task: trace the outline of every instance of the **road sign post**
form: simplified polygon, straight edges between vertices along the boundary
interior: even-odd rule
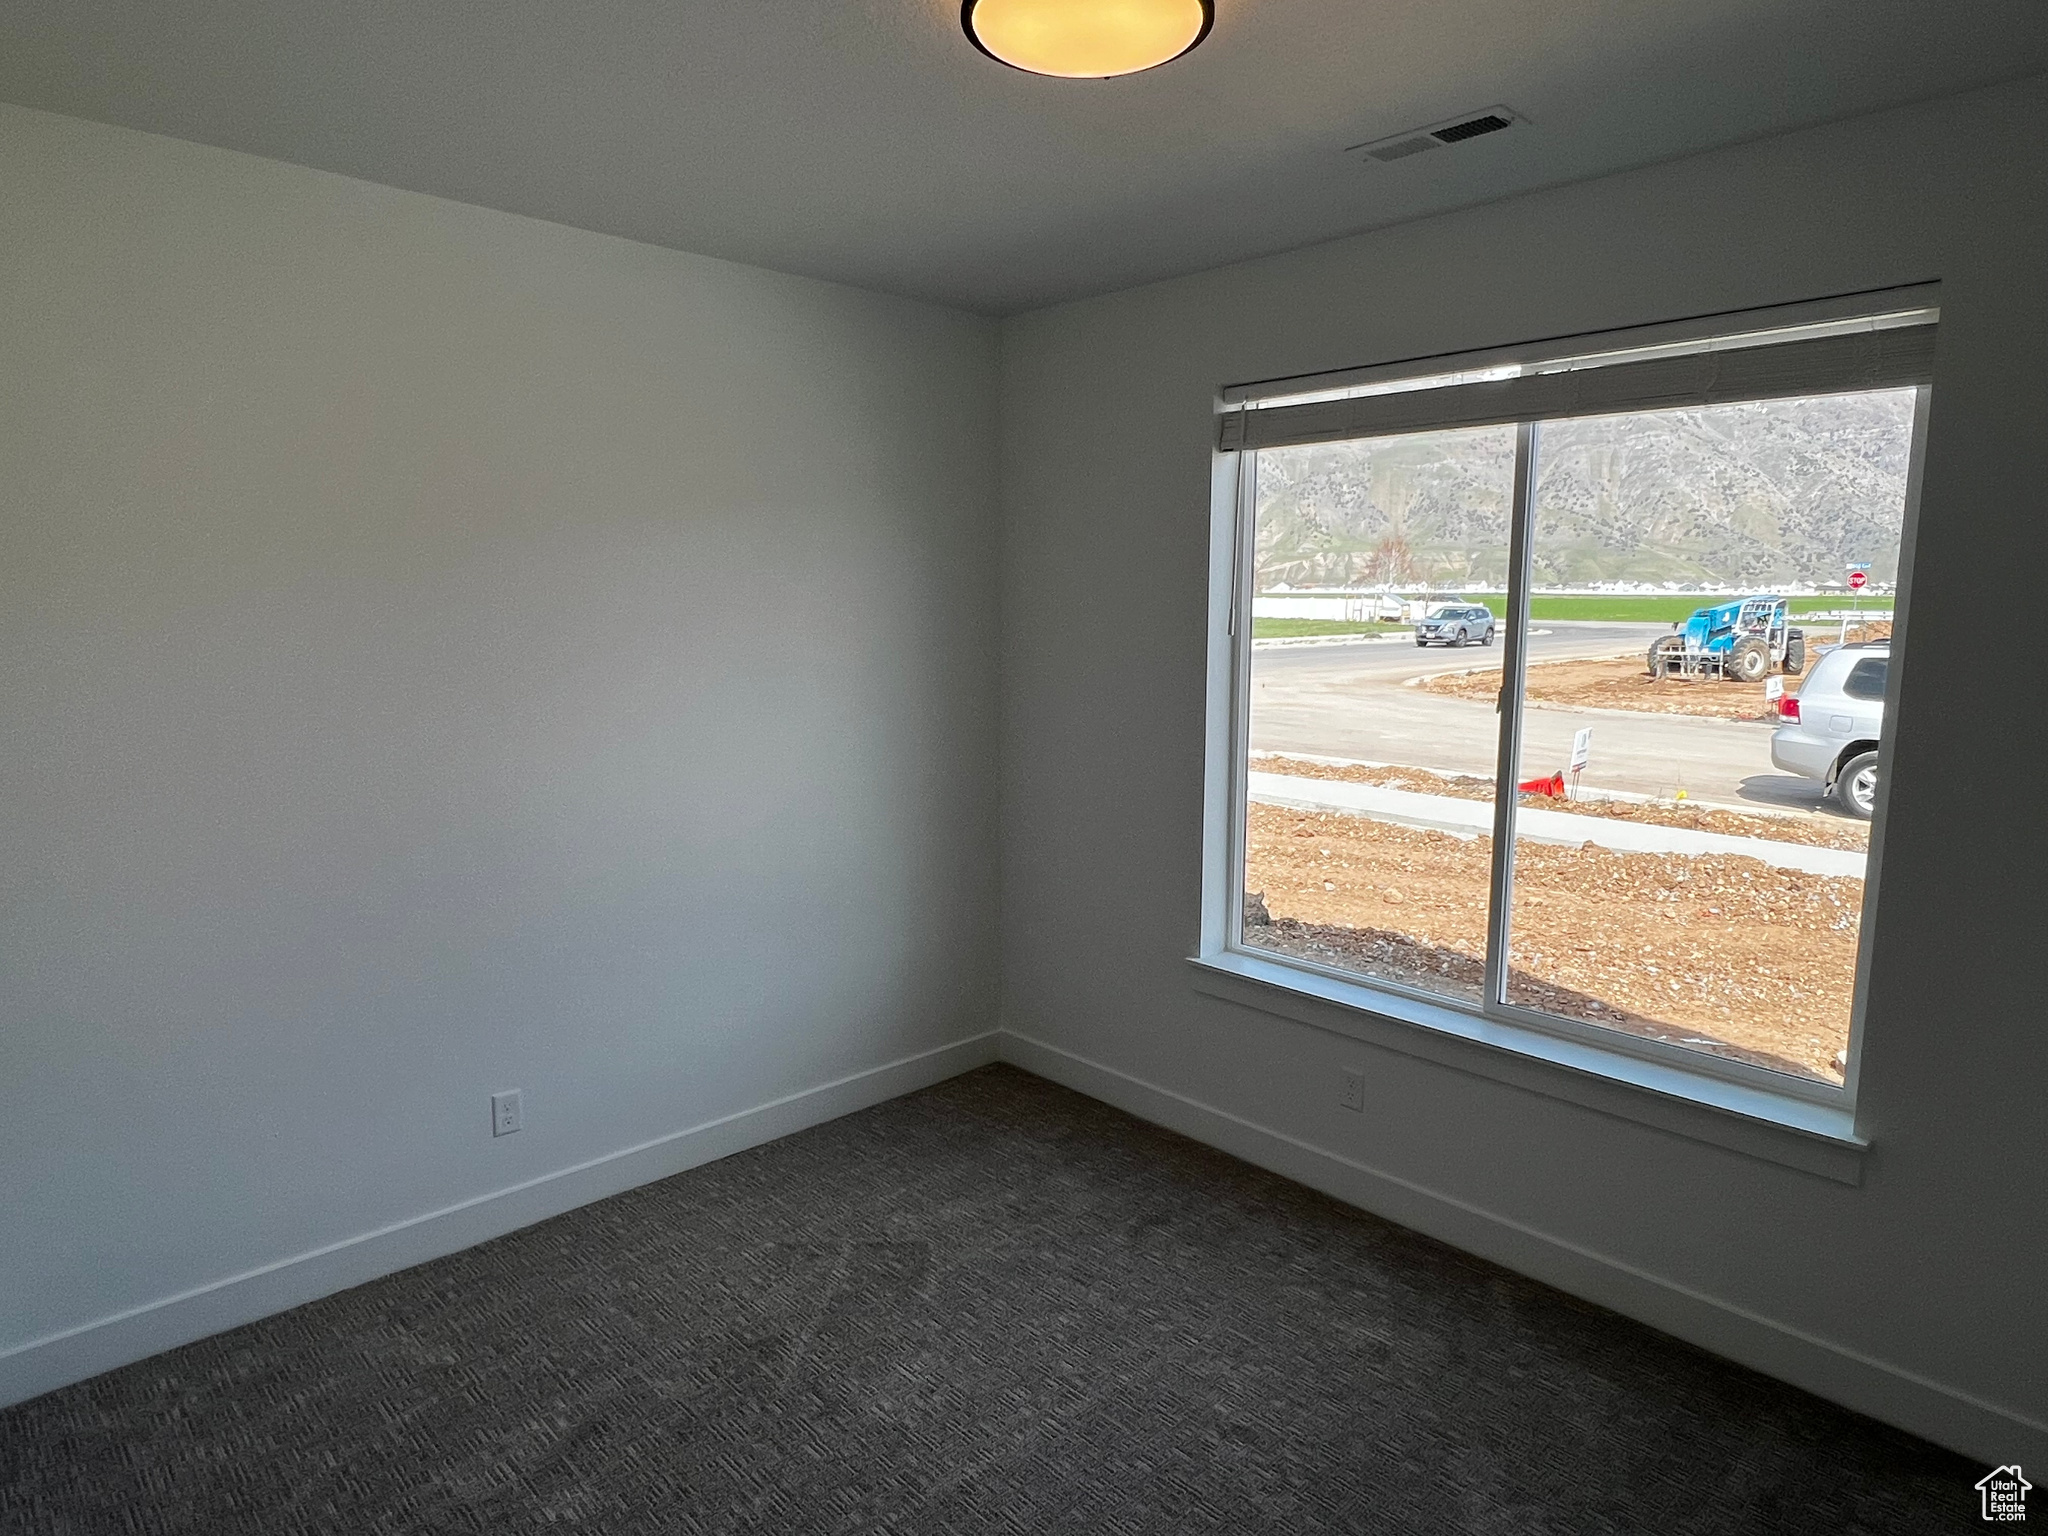
[[[1577,801],[1580,775],[1589,762],[1592,727],[1582,727],[1575,732],[1569,768],[1572,781],[1573,799]]]

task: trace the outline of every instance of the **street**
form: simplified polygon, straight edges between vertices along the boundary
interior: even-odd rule
[[[1424,675],[1499,664],[1502,648],[1420,649],[1406,639],[1352,644],[1254,648],[1252,669],[1250,745],[1253,753],[1300,753],[1493,777],[1498,748],[1498,715],[1482,704],[1438,696],[1402,684]],[[1567,767],[1575,730],[1590,725],[1594,740],[1583,788],[1665,797],[1679,793],[1701,802],[1808,810],[1823,805],[1820,784],[1776,771],[1769,762],[1769,725],[1711,719],[1532,706],[1525,711],[1523,753],[1517,778],[1544,776]],[[1642,654],[1668,624],[1544,621],[1529,638],[1529,660],[1535,662]]]

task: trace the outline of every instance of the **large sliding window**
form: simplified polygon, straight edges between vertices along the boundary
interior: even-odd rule
[[[1405,997],[1811,1098],[1836,1098],[1852,1078],[1874,826],[1881,821],[1902,601],[1936,318],[1929,292],[1916,292],[1552,347],[1234,393],[1221,418],[1220,446],[1233,475],[1229,804],[1224,948]]]

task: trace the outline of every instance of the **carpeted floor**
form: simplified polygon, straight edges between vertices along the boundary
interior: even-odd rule
[[[9,1532],[646,1532],[1503,1533],[1924,1533],[1975,1528],[1979,1467],[1007,1067],[994,1067],[0,1413],[0,1529]]]

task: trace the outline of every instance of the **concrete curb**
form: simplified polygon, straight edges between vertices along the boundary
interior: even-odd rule
[[[1410,628],[1399,634],[1383,635],[1349,635],[1282,637],[1252,640],[1252,650],[1367,644],[1413,644],[1413,634]],[[1532,636],[1546,636],[1554,632],[1545,628],[1532,628],[1528,633]],[[1484,670],[1482,667],[1465,670]]]
[[[1412,634],[1405,632],[1400,634],[1372,634],[1277,637],[1252,640],[1253,650],[1289,648],[1310,648],[1345,645],[1412,643]]]

